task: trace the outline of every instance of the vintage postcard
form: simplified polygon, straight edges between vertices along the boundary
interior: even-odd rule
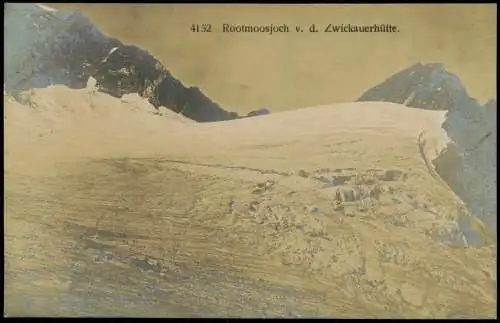
[[[496,4],[39,4],[9,3],[4,5],[4,317],[322,318],[425,318],[430,319],[497,318],[497,197]]]

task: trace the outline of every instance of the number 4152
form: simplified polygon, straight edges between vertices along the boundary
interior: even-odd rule
[[[190,30],[193,32],[212,32],[212,26],[209,24],[192,24]]]

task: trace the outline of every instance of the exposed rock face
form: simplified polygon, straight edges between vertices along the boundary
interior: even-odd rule
[[[264,108],[258,110],[252,111],[246,115],[248,116],[246,117],[250,117],[264,115],[270,114],[270,111],[268,109]]]
[[[451,144],[433,161],[437,171],[440,175],[466,204],[471,212],[496,232],[497,220],[496,209],[497,191],[496,174],[497,170],[496,155],[497,138],[496,121],[497,105],[496,100],[491,100],[483,106],[468,95],[459,78],[445,70],[442,64],[424,64],[418,63],[392,76],[388,80],[364,93],[357,101],[384,101],[404,104],[410,107],[425,109],[447,110],[446,119],[442,126],[451,140]]]
[[[497,109],[495,99],[482,106],[478,104],[459,102],[447,112],[447,118],[443,125],[453,142],[434,162],[437,170],[444,179],[468,206],[471,212],[496,232],[497,224],[497,182],[496,178],[497,170],[497,137],[496,120]]]
[[[78,89],[85,87],[90,76],[97,80],[97,89],[116,97],[129,93],[138,93],[156,107],[163,106],[199,122],[221,121],[238,118],[237,113],[225,111],[207,97],[196,87],[187,88],[167,71],[163,65],[146,51],[133,46],[126,46],[116,39],[107,37],[98,30],[89,19],[79,12],[61,11],[51,11],[33,4],[5,4],[5,50],[4,89],[14,94],[32,88],[40,88],[55,84],[59,84]]]
[[[427,64],[418,63],[392,76],[382,83],[366,91],[357,101],[381,101],[397,103],[406,105],[410,107],[433,110],[448,110],[454,103],[456,99],[461,99],[468,97],[458,77],[445,71],[443,65],[439,63]]]

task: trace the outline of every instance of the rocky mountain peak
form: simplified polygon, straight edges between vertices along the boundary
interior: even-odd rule
[[[465,101],[468,103],[471,99],[468,95],[462,83],[458,77],[446,71],[442,63],[417,63],[391,76],[387,80],[365,92],[357,101],[383,101],[397,103],[406,105],[410,107],[432,110],[449,110],[456,106],[456,104]]]
[[[163,106],[196,121],[203,122],[220,121],[234,119],[239,117],[236,113],[227,111],[211,100],[198,88],[185,86],[171,75],[162,63],[146,51],[135,46],[125,45],[118,40],[104,35],[83,13],[70,11],[58,11],[33,4],[6,4],[5,9],[5,31],[4,90],[15,95],[25,90],[59,84],[78,89],[86,87],[89,77],[94,77],[98,90],[119,98],[125,94],[136,93],[145,98],[156,108]]]

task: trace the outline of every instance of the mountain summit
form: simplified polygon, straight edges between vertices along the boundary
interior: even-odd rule
[[[366,91],[357,101],[383,101],[397,103],[406,105],[410,107],[432,110],[448,110],[454,106],[457,101],[471,100],[458,77],[446,71],[442,63],[431,63],[427,64],[417,63],[395,74],[382,83]]]
[[[90,76],[97,81],[96,86],[98,90],[118,98],[129,93],[137,93],[157,108],[163,106],[173,111],[200,122],[220,121],[238,118],[236,113],[226,111],[206,96],[196,87],[186,87],[169,73],[163,64],[146,51],[135,46],[128,46],[116,39],[105,36],[83,13],[71,11],[59,11],[33,4],[7,4],[5,8],[5,29],[4,90],[13,94],[33,88],[41,88],[53,85],[65,85],[74,89],[84,89]]]

